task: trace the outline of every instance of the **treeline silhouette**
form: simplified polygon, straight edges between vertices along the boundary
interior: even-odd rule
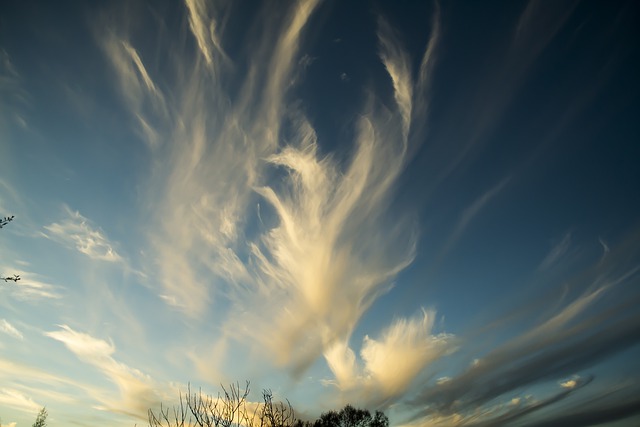
[[[186,394],[179,394],[179,403],[172,407],[165,407],[162,403],[157,411],[150,409],[148,413],[148,419],[149,427],[184,427],[188,426],[211,427],[235,427],[239,426],[250,427],[388,427],[389,423],[388,417],[382,411],[376,411],[373,415],[369,410],[355,408],[351,405],[347,405],[339,411],[330,411],[322,413],[318,419],[312,421],[298,418],[289,401],[274,401],[271,390],[263,390],[262,397],[262,402],[251,402],[247,400],[250,390],[248,381],[243,388],[238,383],[232,384],[228,387],[222,387],[222,392],[215,396],[205,394],[200,390],[192,392],[190,385]]]
[[[368,410],[355,408],[351,405],[347,405],[339,411],[331,411],[323,413],[319,418],[312,422],[308,421],[296,420],[293,427],[383,427],[388,427],[389,423],[388,417],[382,411],[377,411],[372,415]]]

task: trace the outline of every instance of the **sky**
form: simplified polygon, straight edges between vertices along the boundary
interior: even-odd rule
[[[148,409],[175,403],[188,384],[215,395],[223,384],[251,382],[251,399],[259,401],[262,389],[271,389],[278,400],[289,399],[299,417],[309,419],[347,404],[386,412],[393,426],[640,426],[640,85],[640,3],[629,1],[292,1],[7,1],[0,2],[0,215],[16,217],[0,230],[0,274],[20,281],[0,281],[0,417],[3,426],[31,426],[41,406],[48,409],[50,426],[145,426]]]

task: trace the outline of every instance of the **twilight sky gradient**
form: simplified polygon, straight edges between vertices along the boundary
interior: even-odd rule
[[[387,412],[395,426],[640,426],[640,63],[640,2],[628,1],[280,1],[9,1],[0,2],[0,215],[16,219],[0,231],[0,274],[22,276],[18,283],[0,281],[0,415],[4,426],[30,426],[41,406],[48,407],[51,426],[143,426],[147,409],[173,402],[188,383],[216,394],[220,384],[251,379],[254,400],[263,387],[292,402],[301,417],[313,417],[347,403]]]

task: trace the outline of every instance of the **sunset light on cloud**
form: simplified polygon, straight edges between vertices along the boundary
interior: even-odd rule
[[[638,46],[640,7],[633,1],[594,3],[575,1],[452,2],[247,1],[108,1],[98,2],[2,2],[0,16],[0,217],[14,217],[0,229],[0,304],[0,420],[3,426],[30,426],[41,407],[47,407],[49,425],[145,425],[148,410],[174,404],[189,385],[215,395],[222,385],[251,380],[251,402],[259,401],[261,389],[271,389],[278,400],[288,399],[302,419],[348,405],[386,412],[393,426],[632,426],[640,424],[640,207]]]

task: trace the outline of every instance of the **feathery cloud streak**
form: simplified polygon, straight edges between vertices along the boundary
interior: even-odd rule
[[[113,245],[105,235],[103,231],[94,227],[91,222],[77,211],[72,211],[68,206],[64,206],[65,218],[60,222],[56,222],[43,227],[47,232],[43,232],[44,236],[61,244],[70,249],[74,249],[82,253],[91,259],[109,262],[123,262],[122,258],[114,248]]]
[[[388,72],[396,106],[387,109],[373,93],[363,106],[350,159],[339,159],[319,152],[316,132],[297,102],[290,102],[292,85],[304,70],[298,54],[304,39],[304,30],[319,2],[294,2],[286,13],[263,20],[256,29],[261,39],[247,55],[248,72],[237,71],[223,50],[225,35],[219,24],[223,12],[198,1],[186,1],[190,30],[199,49],[195,57],[170,45],[169,52],[184,59],[176,64],[184,79],[158,83],[122,30],[110,29],[109,34],[118,34],[120,50],[106,49],[120,80],[146,96],[165,100],[170,95],[157,93],[159,87],[168,87],[176,101],[167,111],[170,116],[162,125],[144,131],[154,139],[152,154],[158,167],[152,171],[148,203],[154,227],[150,233],[164,300],[195,317],[204,313],[221,298],[232,303],[223,337],[239,338],[270,353],[276,363],[298,374],[338,343],[347,343],[356,323],[377,297],[388,290],[395,275],[413,260],[417,234],[407,218],[398,218],[393,225],[387,219],[390,195],[407,161],[407,147],[413,121],[425,120],[413,114],[414,92],[420,92],[420,102],[425,104],[424,91],[428,84],[427,70],[431,65],[436,33],[426,48],[417,84],[411,74],[411,59],[388,24],[381,18],[378,32],[381,62]],[[131,114],[148,125],[161,122],[158,115],[129,103]],[[376,342],[370,341],[370,367],[375,371]],[[239,92],[231,94],[226,83],[239,81]],[[404,334],[412,335],[413,323],[399,323],[394,328],[408,327]],[[388,393],[398,393],[398,385],[392,385]],[[129,58],[126,67],[121,58],[125,52]],[[416,342],[416,355],[425,352]],[[158,135],[167,137],[158,143]]]
[[[14,338],[21,340],[25,339],[24,338],[21,332],[5,319],[0,319],[0,332],[2,332]]]
[[[82,361],[93,366],[99,370],[112,382],[118,387],[119,397],[115,398],[103,392],[95,393],[93,397],[104,405],[99,408],[113,412],[130,415],[136,417],[143,418],[149,408],[155,407],[167,394],[160,395],[159,387],[146,375],[141,372],[115,360],[112,356],[115,352],[115,346],[111,343],[74,330],[68,326],[61,325],[59,330],[44,333],[49,337],[61,342]]]
[[[580,402],[589,394],[591,379],[578,377],[566,378],[582,370],[589,369],[602,360],[630,349],[640,341],[640,318],[633,308],[638,301],[637,292],[629,294],[629,298],[624,300],[611,296],[628,292],[638,284],[640,268],[627,250],[637,254],[637,249],[621,245],[613,256],[594,264],[574,279],[572,285],[585,288],[582,294],[542,318],[537,324],[479,358],[458,375],[424,387],[417,398],[412,399],[410,408],[419,409],[412,419],[418,425],[438,425],[439,420],[447,420],[443,425],[502,425],[554,404],[582,387]],[[555,379],[562,390],[554,395],[511,408],[497,407],[494,402],[517,396],[523,388]],[[603,409],[603,415],[610,405],[606,402],[597,402]]]
[[[22,86],[22,79],[11,58],[6,50],[0,48],[0,95],[2,95],[2,100],[0,100],[0,126],[0,132],[5,133],[5,129],[9,129],[11,120],[17,123],[22,127],[26,127],[26,123],[23,117],[19,111],[26,103],[28,106],[28,96]]]
[[[161,146],[154,156],[157,165],[150,179],[149,208],[154,226],[150,236],[161,271],[160,277],[166,299],[194,314],[201,313],[208,305],[213,292],[212,287],[223,285],[211,283],[211,273],[222,281],[233,283],[246,280],[246,269],[237,252],[238,239],[241,235],[250,199],[255,198],[253,187],[264,169],[264,157],[273,153],[277,147],[284,85],[289,78],[300,33],[316,2],[300,2],[296,9],[282,19],[283,30],[280,35],[271,28],[264,29],[264,52],[252,53],[253,69],[247,76],[238,99],[230,100],[224,83],[233,76],[230,70],[218,65],[222,52],[211,39],[218,17],[201,2],[187,2],[191,30],[205,59],[204,63],[183,51],[170,51],[177,46],[166,46],[170,53],[183,58],[176,63],[178,77],[176,81],[163,82],[173,100],[166,119],[158,115],[159,109],[142,109],[129,102],[131,112],[143,125],[142,132],[152,146]],[[154,89],[158,87],[148,74],[132,73],[132,65],[122,66],[121,53],[107,49],[107,54],[121,80],[132,81],[134,88],[144,88],[143,97],[161,98]],[[132,46],[122,35],[119,46]],[[140,74],[149,77],[142,80],[152,82],[142,85]],[[265,57],[270,59],[266,71],[263,62]],[[257,87],[265,87],[264,94],[258,91]],[[212,29],[210,34],[205,34],[205,28]],[[137,69],[146,69],[141,62]],[[128,86],[121,86],[126,95]],[[120,34],[113,28],[112,34]]]
[[[30,398],[19,391],[14,389],[4,388],[0,388],[0,402],[8,407],[12,407],[27,412],[36,412],[42,407]]]
[[[380,338],[376,339],[365,336],[360,351],[361,363],[356,359],[355,355],[346,342],[338,342],[325,352],[327,362],[335,376],[336,381],[326,381],[327,384],[334,384],[353,401],[363,402],[368,406],[374,405],[379,407],[386,406],[402,395],[429,364],[454,350],[455,337],[442,333],[434,335],[435,312],[423,310],[420,314],[409,319],[401,318],[397,319],[382,332]]]
[[[267,159],[272,165],[285,169],[286,179],[282,185],[258,187],[256,191],[268,201],[280,221],[278,225],[267,232],[251,249],[260,272],[258,286],[250,287],[243,301],[251,300],[260,319],[275,319],[267,324],[249,314],[244,314],[253,326],[248,330],[252,339],[271,349],[280,364],[293,366],[293,373],[301,373],[322,351],[342,387],[351,380],[348,366],[355,358],[348,346],[349,338],[357,321],[379,295],[387,290],[391,279],[413,260],[416,233],[403,217],[393,226],[385,222],[389,198],[394,185],[405,164],[411,119],[413,82],[409,70],[409,57],[386,24],[381,24],[379,35],[382,61],[388,71],[394,88],[397,109],[388,110],[380,106],[375,99],[370,99],[357,125],[354,152],[346,166],[341,169],[333,157],[319,155],[317,136],[311,124],[298,114],[293,117],[291,142]],[[268,297],[274,304],[259,304]],[[233,317],[231,323],[236,324],[244,320]],[[423,351],[418,346],[414,351],[418,354]]]
[[[16,268],[14,267],[10,268],[6,265],[0,265],[3,271],[9,271],[21,277],[20,281],[11,284],[5,287],[7,293],[18,300],[27,301],[36,301],[42,299],[58,299],[62,298],[62,293],[63,287],[55,284],[49,283],[49,279],[34,272]]]
[[[568,249],[570,245],[571,241],[571,233],[566,233],[562,238],[550,251],[545,257],[540,264],[538,268],[541,270],[547,270],[556,263],[564,256]]]

